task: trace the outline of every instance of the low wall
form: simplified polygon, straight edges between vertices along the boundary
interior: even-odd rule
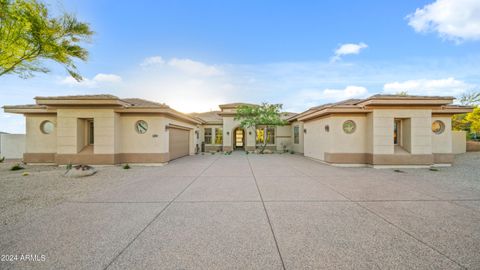
[[[476,141],[467,141],[466,144],[466,151],[469,152],[473,152],[480,151],[480,142]]]
[[[0,157],[4,157],[7,159],[22,159],[25,151],[25,144],[26,138],[25,134],[1,134],[0,137]]]
[[[467,150],[466,144],[467,146],[466,139],[466,132],[464,131],[452,131],[452,153],[455,154],[461,154],[466,152]]]

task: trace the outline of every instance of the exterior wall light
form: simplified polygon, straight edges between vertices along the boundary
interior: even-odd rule
[[[228,135],[230,135],[230,132],[228,131],[225,133]]]
[[[305,134],[307,133],[307,129],[305,129],[303,130]]]

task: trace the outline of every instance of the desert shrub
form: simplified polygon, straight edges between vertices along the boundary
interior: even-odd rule
[[[9,169],[12,171],[16,171],[24,169],[24,167],[20,164],[16,164]]]

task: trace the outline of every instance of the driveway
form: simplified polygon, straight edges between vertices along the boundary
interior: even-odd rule
[[[79,197],[70,197],[57,205],[39,210],[0,232],[0,255],[17,255],[15,262],[0,262],[0,269],[265,269],[475,269],[480,267],[480,154],[462,155],[456,166],[433,171],[426,169],[406,169],[399,172],[366,168],[341,168],[325,165],[297,155],[248,155],[235,151],[232,155],[201,155],[182,158],[162,167],[136,167],[127,171],[117,167],[101,168],[97,176],[81,181],[90,181],[93,186],[98,179],[112,178],[101,188],[93,189]],[[31,260],[19,260],[22,254],[31,254]]]

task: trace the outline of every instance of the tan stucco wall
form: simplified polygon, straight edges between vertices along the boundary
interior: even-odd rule
[[[411,119],[406,119],[402,120],[401,128],[402,138],[401,145],[407,152],[411,153],[412,151],[412,123]]]
[[[94,143],[94,154],[115,154],[115,112],[111,109],[57,109],[57,154],[74,154],[78,153],[77,140],[78,135],[77,130],[79,129],[77,120],[78,118],[85,119],[93,118],[94,122],[94,130],[95,134]]]
[[[304,136],[305,155],[316,159],[325,160],[325,153],[348,153],[352,154],[357,153],[367,153],[368,149],[367,136],[367,122],[368,124],[367,116],[363,115],[353,115],[349,116],[332,116],[317,120],[307,122],[303,125],[307,129],[307,133]],[[354,133],[348,134],[343,131],[343,123],[348,120],[353,120],[356,125],[356,129]],[[329,132],[325,132],[325,126],[329,124]]]
[[[164,153],[168,152],[167,147],[165,147],[165,139],[167,132],[165,129],[165,125],[163,122],[163,117],[159,116],[148,115],[122,114],[117,121],[121,124],[118,126],[119,136],[118,153]],[[135,124],[141,120],[146,122],[148,126],[146,133],[140,135],[135,129]]]
[[[377,109],[373,111],[373,154],[394,154],[394,144],[393,140],[394,124],[394,118],[410,118],[411,124],[411,154],[432,154],[432,147],[431,124],[432,123],[431,110],[409,109]]]
[[[466,132],[464,131],[452,131],[452,150],[453,154],[459,154],[466,153]]]
[[[324,153],[329,152],[332,146],[331,142],[332,140],[331,132],[326,132],[325,129],[325,125],[330,125],[330,131],[332,130],[331,122],[331,118],[323,118],[310,121],[304,123],[304,128],[306,129],[306,133],[304,135],[304,156],[310,157],[321,160],[324,160]]]
[[[304,126],[303,122],[296,121],[291,124],[291,138],[292,150],[297,153],[304,153]],[[299,143],[297,144],[294,143],[294,127],[297,126],[299,127]]]
[[[431,123],[435,122],[434,121],[438,120],[442,121],[445,125],[445,129],[443,133],[439,134],[435,134],[434,132],[430,131],[432,139],[432,153],[452,153],[452,130],[451,117],[447,116],[448,117],[438,117],[434,116],[436,117],[432,117]]]
[[[56,153],[57,149],[57,132],[58,128],[57,119],[56,115],[51,114],[49,115],[30,115],[26,115],[26,138],[25,153]],[[45,134],[41,132],[41,123],[47,120],[53,122],[55,126],[54,131],[50,134]]]
[[[189,134],[190,146],[190,153],[191,155],[195,153],[195,147],[197,142],[195,134],[196,126],[191,124],[176,120],[168,117],[148,114],[121,114],[117,121],[120,123],[118,136],[120,141],[117,153],[169,153],[169,130],[165,128],[167,126],[171,124],[187,128],[190,128]],[[139,134],[135,129],[136,122],[141,120],[145,121],[149,125],[145,134]]]
[[[233,140],[233,132],[236,128],[240,126],[240,121],[234,120],[234,116],[224,116],[223,119],[223,146],[227,149],[231,148],[233,145],[232,146]],[[248,147],[255,147],[255,129],[253,128],[248,128],[250,129],[246,129],[245,136],[246,136],[245,141],[246,141],[245,146]],[[227,132],[229,132],[228,136]]]
[[[275,132],[275,138],[276,150],[278,151],[291,150],[292,148],[292,126],[290,125],[287,125],[283,126],[277,126]]]
[[[367,153],[367,138],[366,134],[367,130],[367,117],[364,115],[360,115],[358,116],[338,116],[330,117],[330,124],[331,142],[333,145],[329,152],[332,153]],[[352,134],[348,134],[343,131],[343,123],[349,120],[353,120],[356,124],[356,130]]]

